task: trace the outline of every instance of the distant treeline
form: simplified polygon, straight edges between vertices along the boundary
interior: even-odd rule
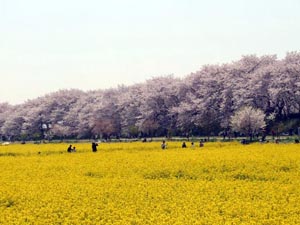
[[[250,106],[261,110],[265,113],[267,126],[263,132],[267,133],[276,132],[295,132],[299,125],[300,111],[300,52],[289,52],[283,60],[278,60],[275,55],[269,55],[258,57],[254,55],[244,56],[238,61],[221,65],[205,65],[197,72],[191,74],[182,79],[176,78],[171,75],[151,79],[139,84],[128,86],[122,86],[112,89],[83,92],[79,90],[61,90],[36,99],[30,100],[18,105],[0,104],[0,133],[2,139],[13,140],[23,140],[47,138],[86,138],[99,137],[103,138],[116,137],[131,137],[204,135],[233,134],[230,122],[235,112],[245,106]]]

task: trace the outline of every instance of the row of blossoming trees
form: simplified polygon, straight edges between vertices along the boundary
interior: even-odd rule
[[[299,117],[300,113],[300,53],[296,52],[287,53],[285,58],[280,60],[274,55],[269,55],[258,57],[254,55],[244,56],[238,61],[221,65],[205,65],[197,72],[191,74],[182,79],[171,76],[158,77],[133,86],[120,86],[114,89],[84,92],[79,90],[62,90],[18,105],[0,104],[0,133],[3,138],[14,140],[48,138],[90,138],[95,136],[112,137],[162,136],[171,135],[216,135],[223,131],[227,133],[235,131],[244,132],[234,125],[233,116],[242,111],[246,106],[258,111],[264,121],[258,126],[262,128],[267,125],[266,131],[270,132],[267,127],[274,121],[286,120]]]

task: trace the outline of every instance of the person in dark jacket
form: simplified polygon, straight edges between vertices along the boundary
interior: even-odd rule
[[[72,151],[72,145],[69,145],[68,149],[67,150],[68,153],[71,153]]]
[[[92,144],[92,150],[93,152],[97,152],[97,148],[98,144],[94,142]]]

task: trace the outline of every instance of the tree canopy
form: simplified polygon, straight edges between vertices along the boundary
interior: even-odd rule
[[[276,55],[266,55],[259,57],[255,55],[244,56],[239,60],[231,63],[219,65],[205,65],[199,71],[192,73],[181,79],[171,75],[153,78],[142,83],[129,86],[121,86],[111,89],[90,91],[86,92],[74,89],[68,90],[62,90],[30,100],[18,105],[0,104],[0,132],[1,136],[12,140],[59,137],[80,138],[89,138],[94,136],[111,137],[163,136],[170,135],[215,135],[224,130],[230,130],[231,117],[242,108],[246,106],[261,110],[266,116],[274,115],[276,120],[280,120],[300,116],[300,52],[289,52],[284,59],[277,59]]]

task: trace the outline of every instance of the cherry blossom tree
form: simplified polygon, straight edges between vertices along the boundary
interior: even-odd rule
[[[247,106],[239,110],[232,116],[231,121],[231,126],[234,131],[240,132],[250,137],[250,140],[252,140],[252,137],[262,129],[266,126],[265,119],[265,115],[263,111],[259,109],[252,108],[252,107]]]
[[[288,52],[285,58],[278,60],[275,55],[268,55],[260,56],[252,55],[244,56],[239,60],[231,63],[219,65],[205,65],[197,71],[181,79],[175,77],[171,75],[153,78],[145,82],[129,86],[122,85],[116,88],[83,92],[75,89],[57,91],[25,102],[21,104],[12,106],[4,103],[0,103],[0,135],[9,138],[18,140],[43,138],[46,130],[41,127],[47,125],[47,132],[57,136],[64,134],[67,138],[92,138],[95,134],[118,137],[136,137],[142,134],[152,136],[181,135],[209,135],[228,132],[232,124],[232,116],[246,106],[261,110],[267,117],[274,116],[274,120],[268,123],[269,127],[281,121],[300,117],[300,52]]]

